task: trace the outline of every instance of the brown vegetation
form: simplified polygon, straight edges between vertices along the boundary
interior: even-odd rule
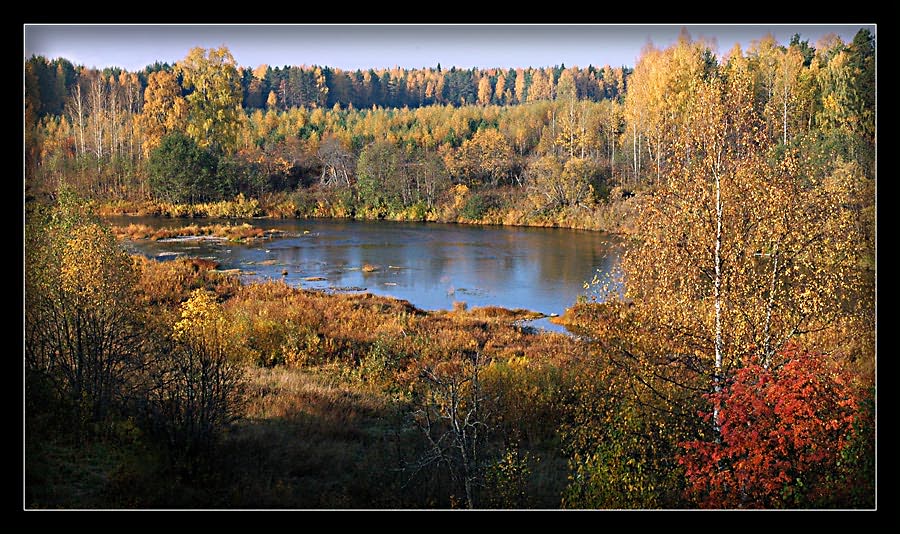
[[[221,238],[229,241],[244,242],[271,238],[282,233],[278,230],[270,230],[266,231],[246,223],[237,225],[227,224],[191,225],[174,228],[154,228],[148,225],[132,223],[126,226],[112,226],[111,230],[117,238],[134,240],[147,239],[155,241],[167,239],[186,237],[200,237]]]
[[[342,196],[333,190],[323,189],[311,196],[302,194],[274,193],[259,201],[253,215],[274,218],[299,218],[314,219],[353,218],[359,220],[425,221],[432,222],[510,226],[566,228],[589,230],[597,230],[626,235],[633,234],[640,208],[646,197],[645,191],[629,192],[620,187],[615,187],[607,201],[583,204],[550,211],[536,210],[514,189],[498,189],[495,194],[499,200],[497,206],[474,217],[461,211],[461,207],[454,205],[453,196],[441,198],[433,208],[420,213],[409,210],[381,213],[358,209],[351,215]],[[140,201],[113,200],[95,203],[94,212],[101,216],[119,216],[183,218],[242,217],[246,215],[228,215],[241,212],[240,201],[220,201],[218,210],[210,211],[205,204],[177,205],[148,200]],[[123,228],[114,229],[117,234],[134,232],[133,239],[153,238],[153,230],[143,225],[129,225]],[[160,238],[175,237],[165,228]],[[288,211],[284,211],[286,205],[292,206]],[[183,234],[188,235],[211,235],[207,234]]]

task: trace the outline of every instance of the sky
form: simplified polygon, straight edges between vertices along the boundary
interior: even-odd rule
[[[662,48],[675,42],[682,28],[686,28],[694,39],[704,38],[717,44],[717,53],[724,54],[739,42],[743,49],[770,31],[781,44],[787,44],[793,34],[799,33],[813,45],[823,35],[835,33],[848,43],[862,26],[876,34],[876,25],[859,23],[840,25],[505,25],[89,25],[24,25],[24,56],[41,55],[50,58],[63,57],[78,65],[101,68],[115,66],[134,71],[158,61],[173,63],[186,56],[189,49],[196,46],[207,48],[227,45],[240,66],[320,65],[350,70],[374,68],[415,68],[440,66],[465,68],[571,66],[633,66],[642,48],[649,42]]]

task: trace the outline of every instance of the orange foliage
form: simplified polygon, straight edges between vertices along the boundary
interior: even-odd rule
[[[685,466],[690,491],[703,506],[720,508],[801,507],[826,503],[845,506],[839,499],[842,494],[841,462],[854,434],[855,425],[861,417],[861,393],[852,383],[851,376],[824,356],[790,346],[779,355],[786,360],[782,367],[767,368],[755,363],[738,370],[733,379],[721,392],[709,395],[709,399],[719,410],[720,427],[717,439],[697,440],[683,443],[684,452],[678,460]]]

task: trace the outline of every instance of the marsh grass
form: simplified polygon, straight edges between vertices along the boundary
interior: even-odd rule
[[[258,199],[237,199],[213,203],[191,204],[174,204],[151,200],[113,200],[95,203],[93,211],[100,216],[127,216],[179,218],[247,218],[264,216],[274,218],[310,218],[409,221],[418,221],[486,225],[568,228],[590,230],[599,230],[628,235],[634,234],[641,207],[646,201],[646,193],[639,191],[623,194],[622,188],[614,188],[608,199],[550,210],[536,210],[530,200],[516,187],[501,187],[488,193],[491,203],[465,209],[470,204],[464,197],[461,206],[456,201],[456,197],[451,190],[432,207],[427,209],[420,204],[387,212],[348,204],[348,197],[340,192],[315,187],[291,193],[272,193]],[[468,192],[469,196],[479,194]]]
[[[147,239],[155,241],[166,239],[189,237],[201,237],[220,238],[235,242],[247,242],[274,237],[283,233],[277,230],[264,230],[246,223],[240,224],[214,224],[202,225],[194,224],[173,228],[154,228],[148,225],[132,223],[126,226],[114,226],[110,229],[118,239],[142,240]]]

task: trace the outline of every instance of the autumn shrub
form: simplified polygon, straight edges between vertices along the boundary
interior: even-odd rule
[[[264,212],[269,216],[284,219],[298,218],[302,216],[304,212],[304,208],[302,206],[298,206],[293,199],[285,199],[269,205],[264,208]]]
[[[561,392],[569,386],[569,379],[561,368],[552,363],[539,361],[522,355],[505,358],[495,357],[485,368],[482,374],[482,379],[485,390],[489,392],[486,403],[492,407],[491,413],[495,414],[492,422],[493,428],[508,439],[529,446],[556,441],[556,427],[546,424],[547,420],[559,421],[562,416],[560,409]]]
[[[487,193],[476,193],[469,195],[460,212],[460,216],[463,220],[475,222],[479,221],[485,218],[491,210],[497,209],[499,203],[495,197]]]
[[[859,392],[861,401],[852,429],[850,438],[842,449],[838,463],[838,478],[842,483],[829,500],[848,508],[874,508],[876,504],[875,500],[876,486],[876,404],[875,400],[876,394],[874,387],[862,387]]]
[[[227,303],[226,308],[231,320],[240,331],[257,363],[266,366],[288,363],[298,364],[305,353],[309,336],[314,335],[319,323],[314,309],[310,307],[301,292],[293,290],[283,283],[270,282],[242,287],[234,298]]]
[[[792,345],[780,352],[785,362],[777,367],[766,367],[756,362],[740,369],[720,392],[709,395],[710,404],[719,411],[716,421],[711,409],[704,414],[707,420],[719,428],[706,433],[707,438],[683,442],[679,461],[685,468],[690,494],[701,506],[719,508],[774,508],[847,507],[859,503],[858,499],[848,499],[848,481],[872,480],[871,473],[847,471],[849,466],[870,469],[874,465],[864,460],[872,452],[859,445],[873,442],[861,393],[854,385],[851,376],[824,356]],[[865,500],[870,507],[873,503],[874,493]]]
[[[26,229],[24,356],[25,370],[32,384],[50,385],[59,401],[67,405],[70,428],[79,431],[104,421],[123,404],[128,383],[144,362],[141,347],[142,331],[137,311],[133,306],[137,273],[129,257],[117,245],[111,233],[89,217],[86,206],[65,190],[61,190],[59,203],[48,213],[29,213]]]
[[[98,202],[93,204],[93,212],[99,216],[113,216],[132,215],[137,214],[140,209],[142,209],[144,203],[131,201],[123,199],[107,200],[101,203]]]
[[[687,501],[683,498],[684,480],[683,470],[676,460],[677,444],[685,434],[684,424],[671,405],[668,410],[654,407],[642,389],[636,386],[642,377],[633,377],[613,366],[591,367],[581,367],[574,385],[569,391],[565,403],[566,408],[560,429],[562,440],[569,459],[570,481],[564,492],[562,506],[569,508],[632,509],[686,507]]]
[[[271,365],[282,363],[299,366],[314,365],[335,361],[355,366],[370,352],[370,347],[377,339],[400,338],[414,316],[421,313],[406,302],[370,295],[337,294],[333,295],[293,288],[282,282],[246,285],[225,305],[229,313],[248,341],[248,345],[260,364]]]
[[[374,340],[365,356],[361,359],[358,372],[360,379],[368,383],[379,386],[383,390],[395,394],[400,394],[403,389],[395,377],[407,364],[411,355],[407,354],[407,349],[402,341],[398,342],[396,337],[380,336]]]
[[[180,319],[172,326],[171,343],[154,364],[150,372],[154,386],[150,391],[145,417],[151,433],[164,442],[173,462],[193,476],[203,466],[226,428],[243,415],[243,372],[246,350],[235,328],[228,321],[221,307],[212,293],[198,288],[180,307]]]
[[[251,218],[263,214],[258,199],[246,199],[242,193],[236,196],[233,200],[227,200],[211,203],[201,204],[199,208],[202,213],[207,217],[214,218]]]
[[[180,237],[188,237],[207,236],[226,239],[230,241],[241,242],[251,241],[266,238],[281,233],[275,230],[265,231],[260,228],[246,223],[240,224],[217,224],[201,225],[193,224],[185,226],[170,228],[154,228],[150,226],[141,224],[130,224],[126,227],[114,226],[110,229],[119,238],[126,238],[134,240],[143,239],[159,240]]]
[[[492,508],[515,509],[529,508],[530,503],[528,482],[532,472],[529,464],[540,459],[533,458],[530,453],[520,451],[518,447],[509,447],[495,460],[486,468],[485,483],[486,504]]]
[[[427,221],[429,211],[427,206],[424,202],[420,201],[405,209],[406,216],[405,219],[411,221]]]
[[[112,200],[97,203],[93,211],[99,215],[117,215],[157,216],[173,218],[243,218],[264,216],[278,218],[350,218],[364,220],[418,221],[569,228],[611,231],[617,233],[632,234],[639,214],[639,201],[614,197],[607,202],[574,205],[554,210],[535,210],[530,200],[515,188],[499,187],[480,193],[466,192],[458,195],[448,192],[430,205],[422,201],[389,209],[383,206],[359,205],[352,189],[330,190],[314,186],[301,188],[289,194],[283,193],[267,195],[263,198],[240,201],[230,200],[212,203],[180,204],[157,201],[126,201]]]
[[[170,218],[189,218],[202,217],[206,214],[202,210],[199,204],[172,203],[170,202],[161,202],[157,205],[161,215]]]
[[[586,449],[573,448],[570,459],[570,483],[564,495],[563,506],[571,508],[632,509],[671,508],[683,507],[686,501],[681,499],[679,493],[683,486],[683,473],[672,456],[675,450],[673,439],[667,435],[665,419],[656,414],[646,413],[638,407],[625,404],[613,407],[607,412],[602,431],[593,426],[598,435],[592,438],[584,436],[575,439],[586,439],[594,445]]]
[[[299,188],[298,190],[291,194],[289,202],[295,206],[296,206],[296,212],[298,217],[310,217],[314,216],[316,207],[318,202],[314,192],[310,189],[306,188]]]

